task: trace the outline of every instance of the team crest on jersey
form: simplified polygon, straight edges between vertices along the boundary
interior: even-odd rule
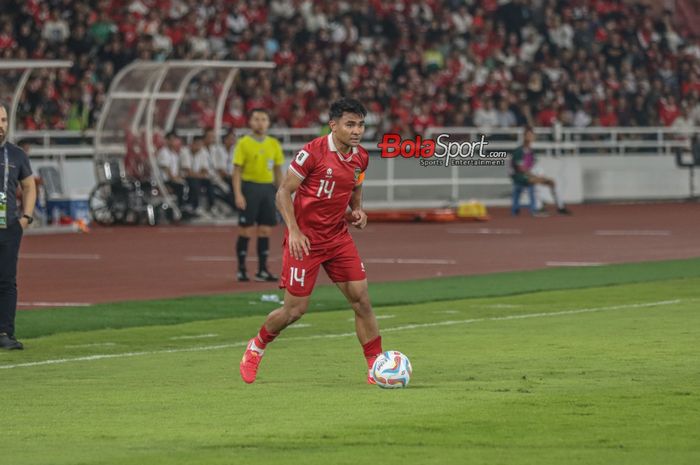
[[[361,168],[355,168],[354,173],[354,178],[355,182],[357,182],[360,176],[361,172]]]
[[[328,177],[328,178],[332,177],[333,172],[332,168],[328,168],[326,173],[326,177]]]

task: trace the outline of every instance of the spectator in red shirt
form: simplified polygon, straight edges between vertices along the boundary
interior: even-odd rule
[[[671,126],[675,120],[680,114],[680,109],[676,103],[675,99],[672,95],[668,95],[659,101],[659,116],[661,123],[665,126]]]
[[[606,127],[614,127],[618,126],[618,116],[612,103],[611,102],[607,102],[603,111],[599,116],[599,122],[601,126]]]
[[[551,127],[554,125],[557,120],[557,116],[558,112],[556,106],[549,103],[543,108],[538,113],[536,118],[538,126]]]

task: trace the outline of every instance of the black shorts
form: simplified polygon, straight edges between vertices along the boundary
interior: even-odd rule
[[[277,218],[275,202],[276,189],[273,184],[264,184],[244,181],[242,184],[242,193],[246,201],[246,209],[239,214],[239,226],[246,227],[256,225],[275,226],[277,223]]]

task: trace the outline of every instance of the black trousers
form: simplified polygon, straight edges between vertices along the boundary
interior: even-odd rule
[[[0,333],[6,333],[9,335],[14,335],[14,325],[17,302],[17,290],[16,281],[18,256],[23,230],[19,222],[15,221],[8,225],[8,229],[0,229]]]
[[[182,208],[184,204],[184,193],[185,185],[177,182],[170,181],[166,181],[165,183],[169,190],[176,196],[177,204],[178,208]]]
[[[200,190],[204,187],[206,194],[209,205],[208,206],[209,210],[213,206],[215,199],[214,187],[210,180],[206,178],[197,178],[189,177],[186,178],[189,188],[189,203],[193,209],[197,209],[200,204]]]

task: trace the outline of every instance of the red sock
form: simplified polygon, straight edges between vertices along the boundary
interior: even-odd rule
[[[362,346],[367,363],[369,368],[371,368],[378,355],[383,352],[382,347],[381,340],[381,336],[377,336],[376,338],[368,342]]]
[[[260,330],[257,336],[256,345],[261,349],[265,349],[267,344],[273,341],[280,333],[271,333],[267,331],[267,330],[264,324]]]

